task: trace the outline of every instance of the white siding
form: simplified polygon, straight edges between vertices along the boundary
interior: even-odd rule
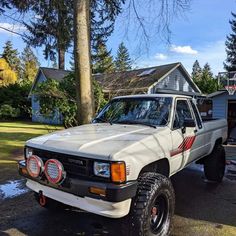
[[[152,89],[152,93],[156,93],[156,89],[167,89],[181,91],[190,92],[194,92],[194,90],[191,86],[191,84],[187,81],[185,77],[179,69],[177,68],[167,76],[161,81],[156,84]]]
[[[227,120],[228,114],[228,100],[236,100],[236,94],[232,95],[233,96],[227,95],[229,94],[225,92],[225,93],[218,96],[216,96],[212,98],[213,118],[226,118]]]

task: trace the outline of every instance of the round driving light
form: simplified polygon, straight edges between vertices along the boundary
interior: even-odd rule
[[[40,175],[43,169],[43,162],[38,156],[34,155],[30,156],[27,160],[27,169],[30,176],[36,178]]]
[[[45,164],[45,174],[49,182],[56,184],[62,181],[65,177],[64,167],[63,166],[61,162],[55,159],[49,159]]]

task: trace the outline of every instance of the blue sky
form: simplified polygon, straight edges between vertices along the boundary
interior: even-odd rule
[[[146,67],[181,61],[187,70],[191,73],[193,62],[198,59],[202,67],[207,61],[215,74],[223,70],[223,62],[226,58],[225,49],[225,45],[226,35],[232,32],[231,31],[229,20],[231,17],[231,11],[236,12],[236,0],[192,0],[190,8],[180,16],[175,15],[170,19],[171,39],[169,44],[162,38],[166,35],[159,35],[156,30],[157,23],[155,18],[158,6],[153,5],[151,9],[146,5],[147,1],[143,0],[138,0],[137,10],[142,18],[143,22],[146,22],[146,28],[149,38],[146,46],[142,32],[137,30],[137,20],[132,12],[128,22],[126,5],[122,14],[117,19],[114,32],[108,42],[108,48],[112,50],[112,54],[115,55],[117,50],[118,44],[123,41],[129,50],[131,57],[134,61],[135,67]],[[21,51],[25,45],[20,37],[0,29],[0,53],[6,40],[11,40],[15,48]],[[41,48],[37,48],[33,51],[39,59],[42,66],[50,66],[51,62],[44,59]],[[9,21],[5,16],[0,16],[0,26],[12,29],[12,25],[13,21]],[[14,23],[15,31],[25,30]],[[67,55],[67,61],[69,61],[70,55]],[[156,3],[160,2],[155,0]]]

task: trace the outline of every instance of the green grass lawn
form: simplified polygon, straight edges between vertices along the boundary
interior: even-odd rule
[[[15,122],[0,122],[0,163],[9,163],[14,160],[16,160],[17,156],[18,156],[22,155],[25,142],[26,141],[31,138],[36,137],[59,129],[63,129],[59,126],[54,126],[48,125],[29,122],[22,122],[19,121]]]

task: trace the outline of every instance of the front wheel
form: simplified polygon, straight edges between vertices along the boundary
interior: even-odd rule
[[[155,173],[148,172],[143,174],[140,178],[139,181],[137,193],[134,199],[133,199],[129,215],[128,216],[129,220],[129,224],[125,227],[129,227],[127,235],[136,236],[149,236],[153,235],[160,236],[168,236],[170,233],[174,211],[175,205],[175,196],[173,188],[170,179],[162,175]]]

